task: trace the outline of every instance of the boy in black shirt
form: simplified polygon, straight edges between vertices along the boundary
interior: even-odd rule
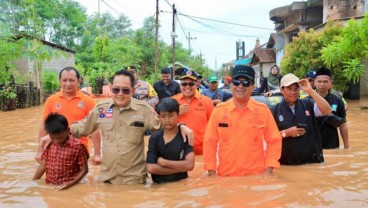
[[[176,181],[187,178],[188,176],[187,171],[193,170],[195,162],[195,156],[193,151],[193,147],[189,145],[187,139],[185,143],[177,125],[179,118],[179,104],[175,99],[169,98],[163,98],[157,106],[157,109],[163,129],[150,137],[149,142],[146,162],[148,171],[152,176],[153,181],[157,183]]]

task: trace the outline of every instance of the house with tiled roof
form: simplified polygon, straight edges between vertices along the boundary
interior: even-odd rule
[[[276,64],[276,52],[274,47],[275,41],[275,33],[272,33],[267,43],[260,45],[260,42],[257,38],[255,48],[250,52],[251,56],[251,58],[250,65],[255,69],[256,75],[256,86],[258,87],[260,83],[259,82],[262,77],[268,76],[269,73],[272,66]]]

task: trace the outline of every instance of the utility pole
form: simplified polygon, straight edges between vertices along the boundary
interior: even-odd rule
[[[188,39],[187,37],[188,41],[188,44],[189,54],[191,54],[191,47],[190,40],[195,39],[196,39],[196,37],[192,37],[190,36],[190,32],[188,32]]]
[[[100,37],[100,0],[98,0],[98,37]]]
[[[175,30],[175,21],[176,11],[175,4],[173,4],[173,13],[172,30],[171,34],[172,40],[173,51],[172,66],[173,64],[172,68],[174,75],[175,73],[175,63],[176,59],[175,61],[176,56],[175,51],[175,39],[177,36]]]
[[[155,40],[155,59],[154,74],[155,72],[154,77],[154,82],[158,81],[157,80],[158,61],[158,27],[159,5],[159,0],[156,0],[156,21],[155,25],[156,29]]]

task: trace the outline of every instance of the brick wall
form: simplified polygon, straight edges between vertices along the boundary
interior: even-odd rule
[[[361,0],[324,0],[324,22],[331,20],[347,18],[351,17],[362,16],[365,14],[365,1]]]
[[[46,70],[58,72],[63,68],[67,66],[74,66],[75,62],[75,55],[74,53],[61,50],[58,48],[50,46],[49,46],[53,53],[57,52],[55,53],[59,55],[54,55],[53,57],[50,61],[46,61],[43,65],[41,69]],[[32,61],[27,57],[21,57],[14,61],[12,62],[16,69],[21,73],[29,73],[32,78],[33,75],[34,61]]]
[[[67,66],[74,66],[75,62],[75,58],[74,53],[65,51],[61,51],[60,49],[49,46],[54,54],[55,54],[56,51],[56,55],[50,61],[46,61],[43,65],[43,70],[46,70],[58,72],[63,68]]]

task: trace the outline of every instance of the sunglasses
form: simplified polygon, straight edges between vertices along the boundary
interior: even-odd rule
[[[233,85],[235,86],[239,86],[241,83],[244,87],[248,87],[252,84],[253,84],[251,81],[247,80],[232,80]]]
[[[184,87],[188,86],[188,84],[191,88],[192,87],[197,83],[193,82],[181,82],[180,85]]]
[[[125,88],[115,88],[117,87],[111,89],[111,91],[112,93],[117,95],[121,92],[123,93],[121,94],[128,95],[131,93],[131,89]]]
[[[314,79],[308,79],[309,82],[314,82]]]

